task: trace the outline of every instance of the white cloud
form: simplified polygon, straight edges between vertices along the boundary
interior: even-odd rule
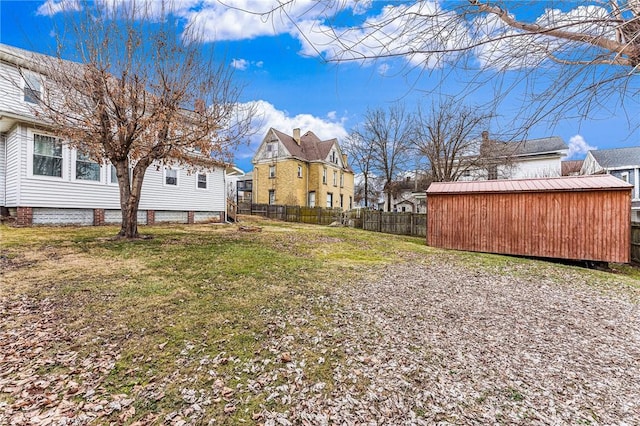
[[[430,68],[436,68],[444,65],[444,58],[458,56],[454,53],[445,53],[457,49],[468,40],[466,28],[454,12],[444,11],[435,1],[423,1],[409,5],[388,5],[383,8],[379,15],[368,17],[361,26],[349,28],[333,28],[324,24],[320,19],[299,21],[294,32],[290,33],[301,41],[303,54],[315,56],[322,53],[327,59],[341,60],[366,60],[388,56],[403,56],[409,63]]]
[[[231,66],[236,69],[243,71],[247,69],[249,65],[248,61],[244,59],[236,59],[234,58],[231,62]]]
[[[80,4],[78,0],[46,0],[43,4],[38,7],[37,12],[36,10],[37,15],[48,16],[52,16],[60,12],[75,11],[81,10]]]
[[[476,18],[472,22],[472,30],[474,42],[480,45],[474,49],[476,55],[482,66],[502,70],[539,67],[543,62],[547,60],[550,53],[559,58],[565,57],[572,60],[583,59],[575,57],[576,47],[582,43],[538,34],[534,35],[512,28],[507,25],[495,15],[490,14]],[[555,9],[548,9],[534,22],[542,27],[547,28],[561,27],[563,31],[585,33],[604,38],[615,39],[615,30],[609,25],[604,25],[609,15],[606,9],[596,6],[579,6],[566,12]]]
[[[387,73],[391,67],[388,63],[382,63],[378,68],[378,73],[383,76],[387,74]]]
[[[569,159],[586,154],[588,150],[593,150],[597,149],[597,148],[588,144],[582,136],[578,134],[573,136],[569,139],[569,149],[567,157]]]
[[[239,158],[251,158],[267,132],[270,128],[274,128],[288,134],[292,134],[293,128],[300,128],[303,135],[306,131],[311,131],[323,140],[337,138],[340,143],[345,139],[348,133],[344,126],[346,121],[345,117],[339,118],[334,111],[328,112],[325,118],[317,117],[310,114],[299,114],[291,117],[287,111],[279,110],[272,104],[263,100],[249,102],[257,111],[257,115],[253,126],[254,133],[250,140],[249,146],[242,146],[235,155]]]

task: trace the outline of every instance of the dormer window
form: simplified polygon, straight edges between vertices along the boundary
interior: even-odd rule
[[[36,104],[40,102],[41,98],[42,86],[39,76],[35,74],[29,73],[24,73],[24,101],[27,102]]]

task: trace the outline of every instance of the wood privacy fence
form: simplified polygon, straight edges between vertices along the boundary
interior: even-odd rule
[[[412,213],[387,212],[367,210],[354,210],[347,213],[347,224],[352,227],[361,228],[365,230],[402,235],[419,236],[426,237],[426,214]]]
[[[248,203],[238,203],[236,210],[238,214],[255,215],[290,222],[295,222],[324,225],[328,225],[334,222],[339,222],[352,227],[377,232],[426,237],[426,214],[372,211],[358,209],[344,212],[340,209],[331,209],[316,207],[308,207],[262,204]]]
[[[631,259],[633,262],[640,263],[640,222],[632,222],[631,227]]]
[[[239,203],[237,210],[238,214],[253,215],[257,215],[269,218],[290,222],[298,222],[311,224],[328,225],[336,221],[342,221],[342,209],[331,209],[316,207],[306,207],[248,203]]]

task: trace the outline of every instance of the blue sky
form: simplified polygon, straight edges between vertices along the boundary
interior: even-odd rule
[[[236,155],[236,164],[248,172],[252,167],[250,161],[253,151],[270,126],[290,134],[295,127],[313,131],[322,138],[344,138],[350,130],[359,124],[368,108],[386,108],[399,101],[411,110],[420,102],[428,106],[437,94],[463,93],[471,74],[430,63],[425,67],[417,65],[405,57],[380,59],[375,61],[333,63],[322,58],[334,58],[338,51],[333,43],[316,30],[326,24],[324,18],[330,11],[309,8],[309,0],[299,0],[289,12],[293,19],[284,19],[279,15],[269,20],[228,7],[215,0],[177,0],[179,17],[197,22],[205,29],[205,36],[235,69],[235,78],[245,86],[242,102],[255,102],[262,114],[264,127],[253,137],[249,146],[241,146]],[[542,122],[532,127],[527,134],[530,139],[554,135],[562,137],[572,148],[572,158],[583,158],[588,148],[602,149],[640,145],[640,100],[627,99],[624,111],[613,97],[605,101],[603,106],[593,110],[589,119],[555,117],[553,122]],[[51,53],[54,43],[53,34],[54,22],[61,17],[59,0],[37,1],[14,1],[0,0],[0,42],[18,47],[43,53]],[[346,29],[345,38],[350,41],[363,35],[352,27],[358,22],[378,19],[383,11],[389,13],[404,5],[400,2],[349,0],[334,22],[342,29]],[[522,115],[522,101],[526,101],[527,84],[516,86],[499,108],[500,115],[493,121],[490,133],[508,133]],[[510,82],[523,72],[521,68],[493,76],[483,87],[466,95],[463,102],[473,104],[490,100],[493,96],[491,86],[499,81]],[[258,11],[267,10],[271,0],[229,0],[224,2]],[[537,2],[518,18],[533,19],[545,13],[545,2]],[[578,3],[566,2],[560,13],[571,14]],[[640,75],[631,78],[632,91],[638,89]],[[434,7],[432,2],[424,2],[423,7]],[[463,36],[452,32],[451,39]],[[413,40],[404,40],[409,46]],[[443,81],[442,74],[450,76]]]

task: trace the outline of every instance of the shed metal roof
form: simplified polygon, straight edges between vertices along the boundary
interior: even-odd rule
[[[505,180],[475,181],[435,182],[427,189],[427,194],[475,193],[520,192],[538,192],[571,191],[615,190],[630,189],[634,186],[610,175],[609,174],[599,175],[577,176],[548,178]]]

